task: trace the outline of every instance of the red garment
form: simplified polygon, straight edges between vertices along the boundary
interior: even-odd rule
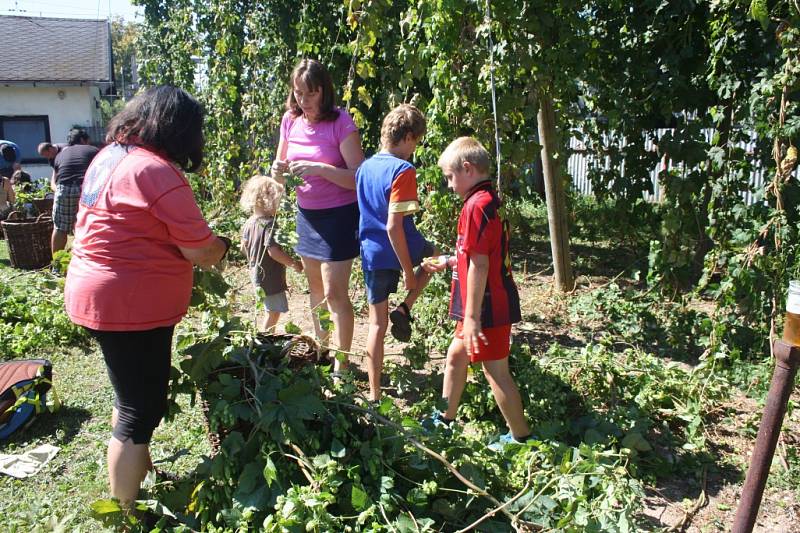
[[[489,267],[485,292],[482,303],[480,320],[482,328],[491,328],[515,323],[521,320],[520,305],[518,291],[512,276],[509,246],[510,232],[507,222],[500,217],[500,201],[495,192],[490,181],[486,180],[479,183],[467,194],[459,217],[456,250],[457,265],[454,269],[451,287],[450,317],[460,321],[464,319],[467,293],[467,275],[470,263],[470,254],[487,255],[489,259]]]
[[[478,353],[474,353],[470,354],[470,363],[485,361],[502,360],[510,355],[511,335],[511,323],[506,325],[487,328],[481,330],[485,337],[487,342],[480,345]],[[458,321],[456,325],[455,334],[454,334],[457,339],[463,340],[463,321]]]
[[[88,170],[84,181],[65,289],[65,305],[72,322],[97,330],[112,331],[138,331],[177,324],[187,311],[192,291],[192,265],[181,253],[178,247],[201,248],[210,245],[215,238],[200,212],[187,179],[178,168],[161,156],[148,149],[111,144],[96,156]]]

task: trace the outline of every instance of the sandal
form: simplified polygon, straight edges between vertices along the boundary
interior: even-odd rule
[[[176,484],[181,481],[182,478],[178,475],[170,471],[164,470],[153,465],[149,471],[153,476],[155,484],[164,483],[169,483]]]
[[[396,309],[391,312],[389,316],[391,323],[392,321],[391,332],[392,336],[399,341],[404,342],[408,342],[411,337],[412,329],[411,324],[414,320],[410,314],[410,310],[404,301],[398,305]]]

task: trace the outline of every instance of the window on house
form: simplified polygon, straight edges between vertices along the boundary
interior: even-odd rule
[[[50,142],[49,120],[47,116],[0,116],[0,139],[11,141],[18,145],[22,153],[22,164],[42,164],[48,162],[37,153],[37,145],[42,142]]]

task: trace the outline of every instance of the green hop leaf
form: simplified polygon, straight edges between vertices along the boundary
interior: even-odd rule
[[[757,21],[762,25],[762,29],[766,31],[769,23],[769,12],[767,4],[767,0],[752,0],[750,7],[750,15],[752,19]]]
[[[353,485],[351,493],[351,503],[354,509],[358,511],[362,511],[367,507],[368,501],[368,496],[366,492],[357,486]]]

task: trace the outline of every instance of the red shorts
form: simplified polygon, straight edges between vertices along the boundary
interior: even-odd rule
[[[481,345],[479,353],[470,355],[470,361],[473,363],[483,361],[500,360],[509,357],[511,341],[511,324],[487,328],[483,328],[482,331],[487,340],[487,345]],[[463,321],[458,321],[456,326],[455,335],[457,339],[463,340]]]

